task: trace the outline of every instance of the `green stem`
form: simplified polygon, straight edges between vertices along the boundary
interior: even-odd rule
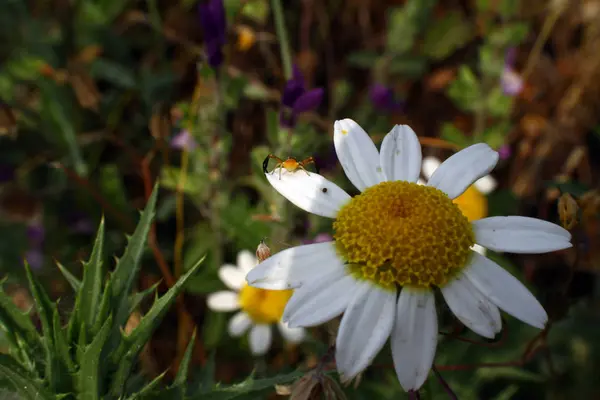
[[[286,27],[281,2],[281,0],[271,0],[272,7],[276,30],[278,38],[283,68],[286,80],[291,79],[293,74],[291,57]]]

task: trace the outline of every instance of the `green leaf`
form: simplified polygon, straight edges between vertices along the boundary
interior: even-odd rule
[[[179,369],[176,376],[174,380],[173,386],[185,386],[186,383],[192,355],[196,337],[196,328],[194,330],[187,347],[183,357],[180,363]]]
[[[510,115],[512,108],[513,98],[504,94],[501,87],[497,85],[492,91],[488,93],[486,100],[486,107],[488,111],[492,116],[497,117],[506,117]]]
[[[255,380],[252,375],[242,382],[241,383],[228,386],[215,388],[212,392],[191,397],[191,400],[198,400],[202,399],[213,400],[227,400],[236,398],[247,394],[272,388],[276,385],[288,383],[294,381],[302,376],[307,372],[298,370],[287,374],[284,374],[269,378]]]
[[[358,51],[350,54],[347,58],[347,63],[352,66],[360,68],[368,69],[373,67],[381,56],[381,54],[377,52],[373,51]]]
[[[401,56],[397,56],[392,58],[388,67],[390,73],[402,75],[403,77],[410,78],[417,78],[423,75],[423,73],[427,70],[428,64],[426,57],[418,56],[403,55]]]
[[[517,46],[526,40],[529,33],[530,28],[528,24],[524,22],[515,22],[501,25],[494,29],[489,35],[488,39],[489,43],[497,47],[504,48],[511,46]]]
[[[103,392],[99,382],[103,372],[103,362],[101,355],[104,346],[112,329],[112,317],[109,317],[104,324],[98,334],[94,338],[92,342],[85,350],[81,359],[81,367],[77,374],[77,378],[79,382],[79,389],[80,393],[79,398],[85,400],[98,400],[104,397],[100,396]]]
[[[85,354],[85,350],[87,346],[87,332],[86,328],[84,324],[80,324],[79,327],[80,327],[76,349],[76,354],[77,364],[80,365],[82,364],[82,361]]]
[[[119,366],[112,383],[111,394],[116,396],[120,396],[129,376],[131,369],[144,345],[148,342],[153,332],[160,323],[162,319],[186,284],[188,279],[198,270],[205,258],[202,258],[169,289],[162,297],[157,300],[148,312],[142,319],[137,327],[124,340],[117,352],[113,353],[113,360],[118,362]]]
[[[455,51],[463,47],[473,38],[474,30],[469,21],[459,11],[451,11],[442,19],[433,23],[427,31],[422,47],[423,53],[435,60],[443,60]]]
[[[150,287],[140,292],[133,294],[130,298],[130,313],[137,309],[138,307],[145,298],[149,295],[155,292],[158,286],[160,285],[161,281],[160,281],[154,284]]]
[[[69,371],[74,371],[75,366],[71,357],[68,343],[67,343],[64,330],[63,330],[61,325],[59,313],[57,308],[54,308],[53,320],[54,340],[58,356],[63,365],[67,367]]]
[[[459,108],[466,111],[474,111],[481,107],[481,92],[478,78],[470,67],[463,65],[459,68],[457,77],[449,86],[447,90],[448,95]]]
[[[214,385],[215,370],[216,366],[215,359],[216,352],[212,351],[209,355],[205,365],[200,372],[197,380],[196,381],[198,385],[198,393],[206,393],[210,391]]]
[[[26,371],[10,356],[0,353],[0,372],[13,384],[15,388],[24,400],[52,400],[55,398],[33,377],[28,375]]]
[[[101,299],[103,275],[103,257],[104,235],[104,217],[100,223],[95,241],[89,261],[83,263],[83,276],[81,288],[78,294],[76,302],[79,306],[78,308],[83,324],[84,322],[89,330],[94,324],[97,313],[98,305]]]
[[[92,62],[90,69],[90,74],[93,78],[105,80],[115,85],[124,89],[133,89],[136,85],[136,76],[126,67],[109,60],[101,58],[97,58]]]
[[[45,291],[33,276],[31,269],[26,261],[25,263],[25,269],[30,288],[42,326],[43,338],[42,342],[44,347],[46,363],[45,368],[45,373],[46,379],[51,389],[57,389],[60,385],[60,371],[57,364],[53,339],[53,327],[51,317],[53,314],[54,306],[50,301]]]
[[[28,314],[23,314],[8,295],[4,291],[0,283],[0,321],[6,328],[14,331],[25,340],[29,348],[33,350],[41,344],[40,337]]]
[[[65,278],[70,285],[73,290],[77,292],[80,289],[81,285],[81,281],[77,278],[60,263],[61,262],[56,261],[56,264],[58,268]]]
[[[101,299],[95,321],[91,331],[91,332],[94,337],[104,324],[107,318],[109,317],[112,306],[112,284],[109,279],[106,284],[103,295]]]
[[[167,370],[159,375],[150,382],[144,387],[136,393],[127,400],[140,400],[148,397],[152,397],[156,388],[157,388],[160,383],[167,372]]]
[[[408,52],[413,46],[418,33],[423,29],[426,22],[430,20],[430,16],[437,1],[435,0],[408,0],[402,8],[393,8],[387,11],[388,18],[387,25],[388,26],[386,50],[390,54],[403,54]]]
[[[207,186],[206,174],[190,174],[188,171],[183,188],[183,192],[190,195],[200,195]],[[181,168],[176,167],[162,167],[160,178],[160,183],[163,188],[171,190],[176,190],[180,185]]]
[[[441,134],[441,138],[449,142],[457,145],[462,148],[466,147],[470,144],[469,140],[462,131],[451,123],[444,123]]]
[[[129,303],[128,299],[141,264],[141,259],[144,251],[147,238],[154,215],[158,193],[158,185],[155,185],[154,189],[142,214],[139,222],[133,234],[128,241],[128,245],[121,259],[120,258],[110,279],[112,284],[113,302],[116,313],[114,317],[116,326],[123,326],[127,321],[129,314]]]

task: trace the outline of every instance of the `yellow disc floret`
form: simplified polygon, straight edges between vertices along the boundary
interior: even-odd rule
[[[402,181],[380,183],[367,189],[341,208],[334,223],[336,245],[341,255],[346,261],[350,272],[358,278],[372,281],[385,288],[393,288],[397,285],[421,288],[443,285],[466,265],[474,242],[474,234],[470,223],[457,206],[446,194],[435,188]]]
[[[239,294],[239,300],[240,308],[248,314],[255,324],[268,324],[277,322],[281,319],[285,307],[288,301],[293,294],[293,290],[269,290],[257,288],[251,286],[245,285],[241,290]]]
[[[469,221],[474,221],[486,217],[488,212],[487,205],[487,199],[477,188],[472,185],[462,194],[452,201],[457,204],[462,213],[467,217]]]

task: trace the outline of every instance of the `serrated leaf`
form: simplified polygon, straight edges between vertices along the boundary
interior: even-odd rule
[[[157,300],[147,313],[141,320],[139,324],[124,341],[117,352],[113,356],[113,360],[118,360],[119,366],[112,383],[111,394],[116,396],[120,396],[123,389],[129,376],[131,369],[144,345],[148,342],[153,332],[169,309],[179,294],[184,288],[188,280],[199,268],[204,260],[203,257],[171,287],[162,297]]]
[[[127,400],[141,400],[148,397],[152,396],[155,390],[161,382],[164,376],[167,374],[167,370],[159,375],[150,382],[144,387],[136,393]]]
[[[76,354],[77,364],[80,365],[82,364],[82,360],[84,356],[86,347],[88,343],[87,342],[87,332],[86,328],[84,324],[80,324],[79,327],[80,327],[79,332],[76,348]]]
[[[13,384],[15,388],[24,400],[52,400],[55,398],[33,377],[28,375],[26,371],[10,356],[0,353],[0,372]]]
[[[94,338],[91,344],[87,346],[81,358],[81,365],[80,369],[77,373],[77,378],[79,382],[80,399],[89,400],[95,400],[103,398],[101,395],[103,392],[100,386],[100,379],[103,369],[101,354],[104,346],[113,327],[112,320],[112,316],[109,316],[97,335]]]
[[[418,33],[420,32],[426,22],[430,20],[431,13],[437,1],[435,0],[408,0],[403,7],[390,9],[387,13],[388,17],[387,26],[388,24],[386,49],[389,54],[402,54],[408,52],[413,46]]]
[[[57,362],[54,345],[53,338],[52,318],[54,306],[50,301],[45,291],[33,276],[31,269],[26,261],[25,264],[25,270],[27,278],[29,282],[30,288],[42,326],[43,337],[42,342],[45,352],[45,373],[46,379],[51,389],[57,389],[60,384],[60,372],[57,368]]]
[[[162,282],[160,281],[154,284],[150,287],[140,292],[133,294],[130,298],[130,313],[137,309],[138,307],[145,298],[149,295],[156,292],[156,290],[160,284]]]
[[[180,363],[178,371],[173,383],[173,386],[185,386],[186,383],[192,355],[196,337],[196,328],[194,330],[191,337],[183,357]]]
[[[228,386],[217,387],[210,392],[191,397],[191,400],[230,400],[251,393],[271,388],[277,385],[288,383],[293,381],[304,375],[307,372],[298,370],[293,372],[269,378],[255,380],[252,375],[242,382],[241,383]]]
[[[196,380],[198,386],[197,390],[198,394],[210,392],[215,383],[214,381],[216,364],[215,359],[216,352],[212,351],[209,355],[207,360],[204,366],[201,371],[200,371]]]
[[[91,334],[95,336],[99,331],[109,316],[112,306],[111,299],[112,301],[112,285],[110,279],[106,284],[101,301],[100,302],[97,315],[93,326],[92,327]]]
[[[41,344],[40,337],[29,315],[22,313],[9,296],[4,291],[0,284],[0,321],[5,327],[14,329],[27,343],[30,348],[33,349]]]
[[[56,261],[56,264],[58,268],[65,278],[71,287],[75,292],[78,292],[81,286],[81,281],[77,278],[60,263],[61,262]]]
[[[115,313],[114,318],[116,326],[124,326],[128,319],[129,313],[129,296],[141,265],[141,259],[144,251],[147,238],[154,216],[158,191],[158,183],[154,189],[142,214],[139,222],[133,234],[128,241],[128,245],[123,255],[119,260],[111,277],[113,304],[115,308]],[[117,330],[115,334],[120,334]]]
[[[99,303],[101,298],[103,275],[103,257],[104,235],[105,225],[102,217],[98,230],[90,258],[87,262],[83,263],[83,277],[80,292],[79,290],[76,302],[79,306],[78,309],[83,323],[85,323],[88,329],[91,329],[94,323]]]
[[[53,320],[54,342],[55,343],[56,351],[59,357],[63,364],[67,367],[70,372],[76,369],[70,354],[69,346],[66,340],[65,333],[61,325],[59,313],[57,308],[54,309]]]

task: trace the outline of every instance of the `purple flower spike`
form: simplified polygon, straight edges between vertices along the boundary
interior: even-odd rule
[[[304,79],[301,72],[295,64],[293,67],[293,77],[286,82],[281,99],[282,108],[280,114],[280,122],[282,126],[289,128],[293,128],[296,123],[298,115],[315,109],[320,105],[325,91],[321,88],[317,88],[307,91],[305,87]]]
[[[44,258],[42,251],[38,248],[33,248],[35,249],[31,249],[26,252],[24,257],[27,262],[32,269],[39,269],[43,266]]]
[[[226,41],[226,21],[225,10],[223,4],[223,0],[210,0],[206,1],[201,1],[198,8],[200,21],[203,29],[206,53],[209,65],[214,68],[219,67],[223,60],[222,48]]]
[[[371,100],[376,108],[388,112],[396,112],[402,110],[403,106],[402,102],[396,100],[392,88],[387,87],[381,84],[375,84],[371,86],[370,92],[370,96]]]
[[[41,223],[33,223],[27,227],[27,237],[29,242],[31,246],[38,246],[42,244],[45,238],[45,229]]]
[[[182,150],[192,151],[197,148],[197,144],[195,140],[188,130],[182,130],[176,135],[172,139],[170,144],[172,148]]]
[[[513,69],[516,57],[516,48],[509,48],[506,52],[503,72],[501,78],[501,83],[502,89],[504,94],[508,96],[516,96],[522,91],[524,84],[522,77]]]

